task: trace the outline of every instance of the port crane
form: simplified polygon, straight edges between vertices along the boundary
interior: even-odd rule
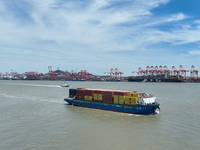
[[[124,72],[119,71],[118,68],[113,69],[112,67],[110,70],[111,71],[105,72],[103,73],[106,74],[110,74],[110,77],[105,79],[112,80],[119,80],[120,79],[121,81],[121,77],[123,73]]]
[[[132,73],[137,73],[139,77],[140,76],[147,76],[151,75],[149,76],[165,75],[178,76],[180,75],[184,77],[185,79],[186,77],[186,73],[189,72],[190,74],[190,78],[197,78],[198,76],[198,74],[199,70],[195,69],[195,67],[196,66],[192,65],[190,70],[185,70],[182,65],[179,66],[179,70],[178,68],[177,70],[175,66],[172,66],[171,70],[168,69],[166,65],[163,68],[162,65],[158,66],[160,67],[156,66],[155,67],[153,66],[147,66],[146,69],[142,69],[140,66],[137,71],[132,71]]]

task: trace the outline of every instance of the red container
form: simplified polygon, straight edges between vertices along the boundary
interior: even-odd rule
[[[106,97],[113,97],[113,91],[103,91],[103,98]]]
[[[108,103],[112,104],[114,102],[105,102],[103,103]]]
[[[109,98],[114,96],[112,95],[104,95],[102,96],[106,98],[107,96]]]
[[[78,88],[77,91],[76,95],[76,99],[83,100],[84,100],[85,93],[85,89],[81,88]]]
[[[94,93],[97,94],[103,94],[103,91],[99,90],[94,90]]]
[[[97,102],[102,102],[102,100],[93,100]]]
[[[115,90],[114,95],[124,96],[128,93],[130,92],[128,91],[116,91]]]
[[[93,96],[94,90],[88,89],[85,90],[85,95],[89,96]]]
[[[86,94],[82,93],[78,93],[75,95],[80,96],[84,96]]]
[[[84,93],[85,91],[85,89],[79,89],[81,88],[77,89],[77,93]]]
[[[103,100],[112,100],[114,98],[110,97],[103,97]]]
[[[77,93],[85,93],[85,90],[77,90]]]
[[[103,100],[103,102],[108,103],[113,103],[113,101],[111,100]]]
[[[103,102],[112,102],[113,98],[111,97],[103,97]]]
[[[84,100],[84,96],[79,95],[75,97],[77,98],[75,99]]]
[[[103,102],[108,103],[112,103],[113,99],[113,97],[114,91],[103,91]]]

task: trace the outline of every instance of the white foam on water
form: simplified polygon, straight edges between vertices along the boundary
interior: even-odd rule
[[[21,84],[7,83],[3,83],[6,84],[15,85],[28,86],[42,87],[49,87],[58,88],[62,88],[61,85],[49,85],[35,84]]]
[[[158,110],[156,110],[155,113],[159,114],[161,112]]]
[[[30,86],[43,87],[50,87],[57,88],[61,88],[61,86],[57,85],[46,85],[32,84],[21,84],[19,85]]]
[[[141,116],[143,115],[133,114],[129,114],[137,117]]]
[[[57,101],[52,99],[47,99],[40,97],[32,97],[34,96],[29,97],[25,95],[20,95],[16,96],[15,94],[15,96],[6,94],[7,93],[0,93],[0,97],[4,98],[17,99],[29,100],[38,101],[49,102],[54,103],[58,103],[63,104],[64,102]]]
[[[117,114],[121,116],[138,116],[136,117],[141,116],[143,115],[141,115],[128,113],[118,112],[114,112]]]
[[[18,99],[20,97],[17,96],[9,95],[5,93],[1,93],[1,97],[5,98]]]

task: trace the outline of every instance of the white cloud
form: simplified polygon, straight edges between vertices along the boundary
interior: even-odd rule
[[[188,54],[193,55],[200,55],[200,50],[193,50],[188,52],[190,53]]]
[[[194,23],[200,24],[200,20],[194,20]]]
[[[180,13],[172,15],[172,17],[168,19],[169,23],[171,21],[176,21],[183,20],[187,17],[182,13]]]
[[[80,7],[79,3],[75,3],[71,2],[65,3],[65,9],[62,8],[58,9],[52,9],[52,5],[58,7],[57,3],[60,2],[55,0],[46,0],[42,1],[31,1],[34,7],[33,11],[30,11],[30,15],[33,20],[33,24],[29,24],[25,27],[21,27],[16,24],[17,22],[12,23],[14,26],[11,27],[12,34],[19,35],[19,32],[25,34],[21,34],[21,38],[25,38],[27,40],[37,39],[40,40],[52,40],[58,43],[67,42],[72,42],[91,45],[95,44],[99,44],[101,45],[108,41],[113,44],[117,44],[116,39],[124,40],[119,37],[130,35],[128,30],[132,31],[132,28],[125,29],[119,25],[125,23],[138,23],[137,21],[142,19],[143,17],[151,15],[149,11],[150,9],[158,6],[159,4],[169,2],[165,0],[163,1],[154,1],[152,0],[147,3],[144,1],[136,1],[130,6],[128,6],[128,9],[119,8],[112,8],[113,1],[97,0],[93,3],[89,4],[83,8]],[[179,14],[179,15],[171,17],[168,21],[172,21],[179,17],[184,15]],[[159,22],[152,22],[149,24],[153,25],[161,23],[167,21],[165,20]],[[107,6],[111,6],[111,8],[101,10]],[[138,31],[143,30],[138,27],[134,26]],[[106,50],[110,50],[109,45],[108,44]],[[9,32],[8,30],[5,32]]]
[[[161,51],[157,48],[153,48],[154,45],[164,42],[172,44],[185,44],[200,41],[200,33],[199,20],[193,21],[198,24],[196,26],[192,26],[192,24],[184,22],[180,24],[177,22],[186,20],[188,17],[185,13],[180,13],[156,16],[152,14],[151,10],[169,2],[169,0],[134,0],[104,0],[82,1],[41,0],[43,1],[33,0],[23,0],[30,5],[30,9],[20,16],[15,16],[19,10],[12,10],[0,0],[0,10],[6,12],[14,12],[12,13],[6,13],[4,17],[0,12],[0,28],[4,30],[0,30],[0,39],[1,51],[5,51],[9,48],[10,54],[23,55],[29,56],[37,52],[37,56],[31,58],[31,59],[44,58],[45,61],[59,61],[59,57],[61,58],[65,57],[69,59],[74,56],[83,62],[97,57],[101,57],[101,59],[97,59],[98,63],[108,61],[111,63],[117,63],[117,59],[126,62],[126,57],[115,55],[114,51],[133,51],[138,52],[137,58],[138,57],[151,49],[151,53]],[[163,30],[159,26],[170,25],[169,30]],[[103,56],[107,52],[113,53],[112,60],[111,62],[110,56]],[[21,21],[18,17],[22,19]]]
[[[139,25],[145,27],[158,25],[163,24],[165,24],[171,22],[183,20],[187,18],[187,16],[181,13],[177,13],[179,14],[174,14],[170,16],[159,18],[157,18],[142,25]]]

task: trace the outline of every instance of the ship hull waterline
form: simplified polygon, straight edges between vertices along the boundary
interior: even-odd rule
[[[148,115],[152,115],[157,114],[157,110],[159,109],[159,104],[143,105],[136,104],[135,106],[120,105],[114,104],[104,103],[94,102],[90,102],[82,100],[75,100],[71,98],[66,98],[65,101],[69,103],[69,105],[71,105],[81,107],[91,108],[95,109],[99,109],[108,111],[112,111],[116,112],[132,114]]]

